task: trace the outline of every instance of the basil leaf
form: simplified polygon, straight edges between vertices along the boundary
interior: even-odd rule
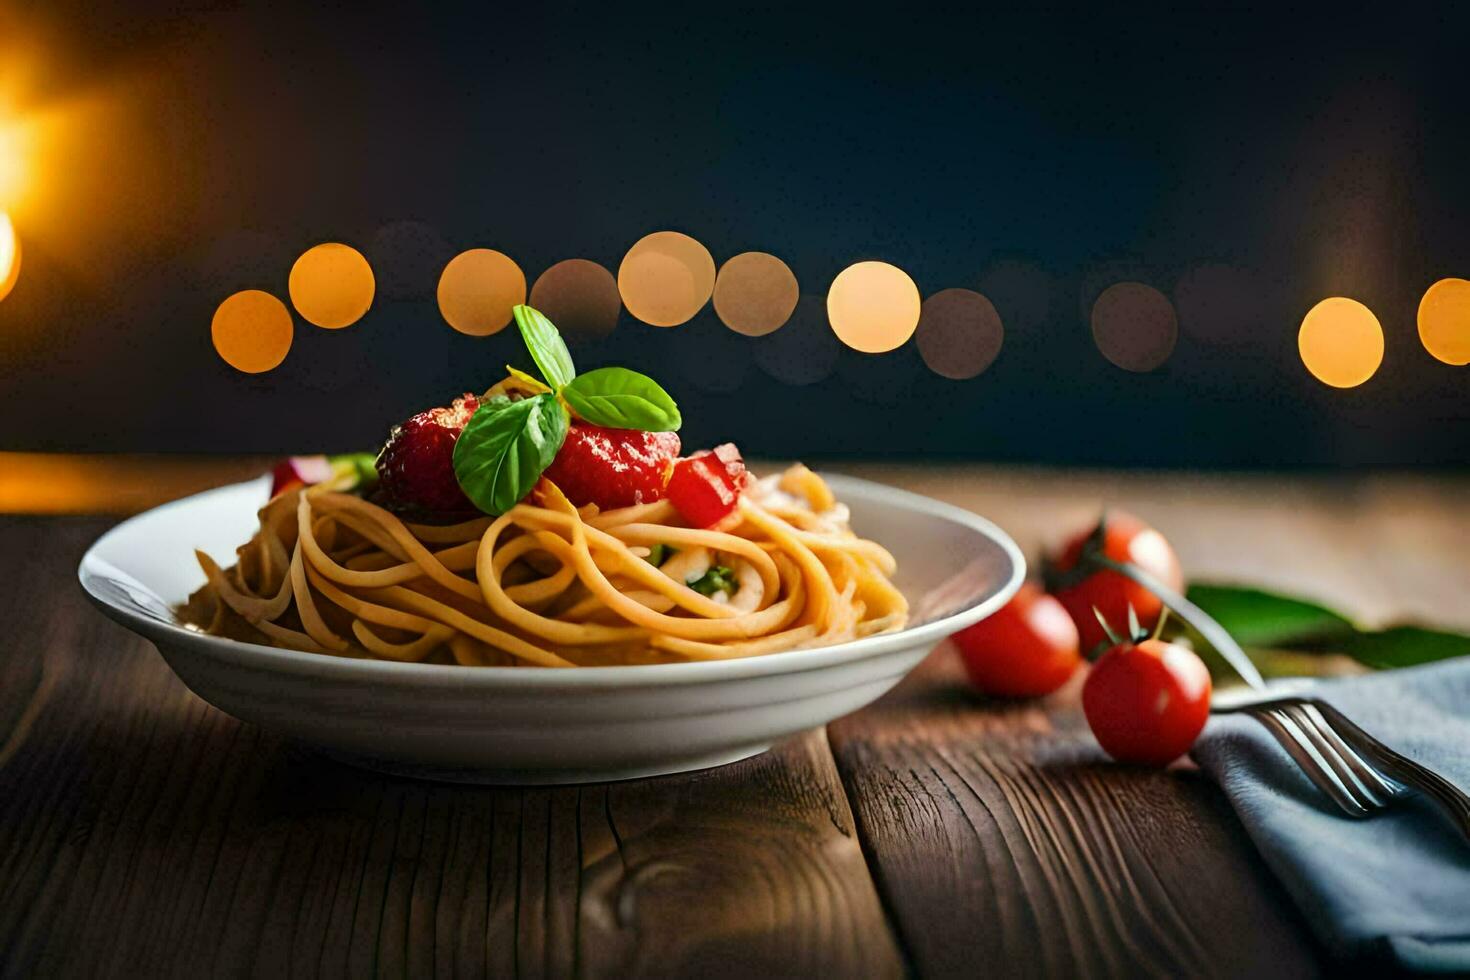
[[[575,377],[561,392],[568,404],[583,420],[597,425],[653,432],[675,431],[682,425],[682,417],[674,400],[655,381],[640,373],[622,367],[604,367]]]
[[[554,325],[542,313],[526,305],[518,305],[513,308],[513,314],[522,337],[540,371],[553,390],[558,389],[572,381],[577,374],[567,346]]]
[[[1254,588],[1196,583],[1190,585],[1186,596],[1214,619],[1243,646],[1272,647],[1288,647],[1326,642],[1356,634],[1355,626],[1341,614],[1315,603]]]
[[[677,549],[671,547],[664,543],[660,542],[652,546],[647,559],[649,563],[656,567],[660,567],[671,557],[677,553]]]
[[[568,430],[568,417],[553,393],[545,393],[516,401],[503,397],[497,397],[481,405],[456,441],[453,453],[453,466],[457,480],[468,498],[482,511],[494,515],[504,514],[526,496],[562,446]]]

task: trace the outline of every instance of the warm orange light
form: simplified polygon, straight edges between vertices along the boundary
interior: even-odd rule
[[[371,306],[375,292],[375,282],[371,266],[362,254],[348,245],[337,243],[324,243],[313,247],[299,257],[289,273],[288,288],[293,305],[304,319],[318,326],[330,329],[344,328],[358,321]]]
[[[0,209],[13,205],[19,197],[24,182],[25,170],[25,158],[23,134],[19,124],[0,119]]]
[[[575,338],[597,338],[611,333],[616,326],[622,307],[616,281],[611,273],[600,264],[586,259],[566,259],[543,271],[530,291],[530,305],[546,315],[564,335]]]
[[[633,316],[653,326],[670,327],[681,325],[694,317],[710,299],[715,283],[715,264],[708,250],[696,240],[679,232],[665,231],[651,234],[636,242],[623,259],[618,272],[618,286],[624,305]]]
[[[258,290],[245,290],[234,294],[220,304],[213,318],[211,329],[213,343],[220,356],[233,367],[245,373],[261,373],[275,368],[284,360],[291,346],[293,334],[292,318],[284,303],[271,294]]]
[[[1426,350],[1438,360],[1453,365],[1464,365],[1470,362],[1470,281],[1457,278],[1447,278],[1434,283],[1425,293],[1419,306],[1417,320],[1420,339]]]
[[[439,282],[437,296],[441,313],[452,328],[462,333],[473,336],[488,336],[506,327],[511,321],[513,307],[526,302],[526,278],[520,267],[503,253],[488,248],[475,248],[459,254],[446,265]]]
[[[901,269],[882,261],[863,261],[845,268],[833,281],[827,297],[828,318],[834,332],[848,346],[865,353],[881,353],[901,347],[915,332],[921,313],[921,297],[913,280]]]
[[[1384,351],[1384,335],[1379,321],[1370,309],[1358,301],[1344,297],[1330,297],[1316,304],[1304,317],[1298,335],[1299,352],[1304,365],[1320,381],[1336,388],[1349,388],[1362,384],[1372,377],[1382,362]]]
[[[797,279],[785,262],[776,256],[760,252],[746,252],[729,259],[720,269],[714,286],[713,304],[719,318],[731,329],[748,336],[764,336],[782,327],[792,315],[800,295]]]
[[[950,288],[941,291],[924,300],[915,342],[926,365],[938,375],[954,380],[966,380],[977,376],[989,367],[1001,350],[1004,337],[1004,328],[998,312],[986,296],[968,289]]]
[[[1167,361],[1177,341],[1178,325],[1173,305],[1160,291],[1143,283],[1130,281],[1112,284],[1097,297],[1091,310],[1091,326],[1095,341],[1100,351],[1111,363],[1125,370],[1140,373],[1154,370]]]
[[[0,211],[0,301],[4,300],[14,287],[19,275],[21,262],[20,242],[10,218],[6,213]]]

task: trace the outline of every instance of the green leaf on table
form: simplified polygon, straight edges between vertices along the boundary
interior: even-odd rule
[[[1352,622],[1340,614],[1310,601],[1275,594],[1255,588],[1205,584],[1191,584],[1186,596],[1221,625],[1243,647],[1283,647],[1330,644],[1333,640],[1358,635]]]
[[[497,397],[481,405],[456,441],[453,453],[453,466],[457,480],[471,502],[487,514],[500,515],[512,508],[529,493],[563,444],[568,430],[568,417],[554,394],[544,393],[516,401],[503,397]]]
[[[567,403],[580,418],[596,425],[653,432],[676,431],[682,424],[681,414],[672,397],[654,381],[641,373],[620,367],[603,367],[575,377],[561,392]]]
[[[1470,655],[1470,636],[1405,624],[1380,631],[1359,633],[1340,644],[1341,650],[1360,662],[1379,669],[1388,669],[1412,666],[1455,657]]]
[[[555,326],[542,313],[527,305],[518,305],[513,308],[513,315],[523,339],[536,365],[552,389],[558,389],[571,382],[577,374],[568,348]]]
[[[1253,588],[1195,583],[1188,589],[1188,597],[1218,622],[1238,641],[1267,676],[1281,674],[1281,667],[1292,673],[1302,673],[1300,658],[1292,659],[1292,654],[1344,655],[1371,668],[1388,669],[1411,666],[1470,654],[1470,635],[1404,624],[1375,631],[1360,629],[1344,616],[1311,601],[1279,595]],[[1186,631],[1196,643],[1199,638]]]

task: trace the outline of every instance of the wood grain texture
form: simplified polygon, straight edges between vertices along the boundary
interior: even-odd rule
[[[1316,957],[1296,914],[1258,859],[1215,786],[1187,767],[1163,772],[1108,763],[1080,718],[1076,681],[1044,702],[1002,704],[971,694],[947,644],[879,704],[830,726],[832,749],[852,800],[875,877],[903,944],[919,976],[1310,976]]]
[[[71,573],[82,550],[105,522],[0,518],[0,550],[11,587],[0,593],[0,616],[16,626],[0,660],[0,741],[8,755],[0,775],[0,976],[354,976],[897,975],[903,968],[873,887],[823,732],[810,733],[760,758],[709,772],[622,784],[525,790],[444,786],[365,773],[333,763],[217,712],[188,692],[147,644],[88,609]]]

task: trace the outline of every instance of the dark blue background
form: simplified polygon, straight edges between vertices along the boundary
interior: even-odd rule
[[[659,378],[685,408],[687,446],[734,438],[750,454],[816,457],[853,454],[1188,466],[1462,466],[1470,445],[1470,370],[1434,362],[1418,343],[1413,313],[1425,286],[1444,276],[1470,277],[1470,19],[1448,7],[1188,10],[1112,5],[1034,9],[743,10],[694,4],[659,13],[487,5],[464,9],[352,6],[52,11],[59,61],[74,78],[142,64],[168,94],[153,111],[152,179],[118,189],[170,214],[169,233],[120,243],[127,271],[83,279],[61,257],[30,249],[17,291],[0,306],[0,448],[249,452],[370,447],[403,415],[491,382],[519,346],[512,330],[487,340],[459,336],[444,325],[431,298],[439,265],[461,247],[497,247],[534,277],[560,258],[589,257],[615,271],[626,248],[647,232],[676,228],[702,240],[718,262],[748,248],[774,252],[790,263],[806,296],[793,323],[768,339],[736,337],[707,310],[687,326],[663,332],[624,317],[609,340],[573,350],[582,364],[629,363]],[[952,383],[927,372],[912,345],[878,358],[838,349],[825,332],[821,297],[839,269],[865,257],[895,262],[928,294],[953,285],[985,290],[1008,329],[1000,358],[978,379]],[[235,288],[284,289],[293,257],[321,240],[344,240],[367,252],[379,275],[378,303],[356,327],[330,333],[301,322],[283,367],[260,378],[235,374],[211,350],[208,325],[215,305]],[[1137,376],[1110,366],[1093,345],[1085,314],[1095,293],[1118,279],[1141,279],[1171,294],[1196,268],[1224,264],[1234,287],[1193,316],[1181,301],[1181,341],[1164,369]],[[1334,293],[1364,300],[1382,320],[1388,345],[1380,373],[1358,389],[1336,392],[1311,379],[1296,356],[1296,328],[1308,307]],[[404,251],[378,230],[398,220],[421,221],[444,240]]]

